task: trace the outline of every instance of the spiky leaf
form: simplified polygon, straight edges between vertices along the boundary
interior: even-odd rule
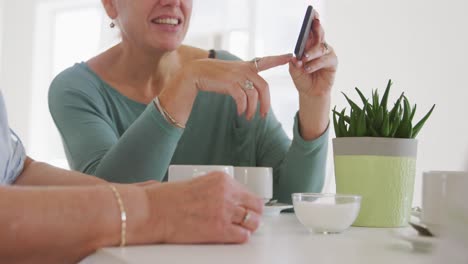
[[[384,114],[383,123],[380,131],[383,138],[384,137],[388,137],[390,134],[390,128],[389,115],[386,111]]]
[[[340,118],[338,122],[339,130],[339,131],[343,138],[344,137],[348,136],[347,129],[346,125],[343,118]],[[346,108],[344,108],[341,113],[344,117],[346,109]]]
[[[348,102],[351,106],[352,110],[357,111],[362,110],[359,106],[350,99],[348,97],[345,93],[342,93],[345,97]]]
[[[410,117],[410,118],[411,123],[415,115],[417,107],[416,103],[412,109],[412,111]]]
[[[425,123],[432,113],[435,107],[435,103],[430,110],[415,126],[412,133],[411,138],[415,138],[418,134]]]
[[[366,120],[365,112],[363,111],[362,110],[359,114],[357,126],[356,131],[356,136],[358,137],[362,137],[366,136],[367,133]]]
[[[336,110],[336,105],[333,110],[333,121],[335,133],[336,137],[342,137],[342,135],[340,133],[338,125]]]
[[[389,95],[390,87],[392,86],[392,82],[393,81],[389,80],[385,91],[381,101],[381,107],[383,107],[384,111],[387,111],[387,104]]]

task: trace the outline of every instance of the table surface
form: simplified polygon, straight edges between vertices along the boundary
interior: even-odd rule
[[[325,235],[310,233],[297,219],[293,213],[264,217],[263,223],[260,229],[253,235],[248,243],[240,245],[154,245],[119,248],[104,248],[89,256],[80,263],[84,264],[129,263],[133,264],[160,263],[204,263],[243,264],[253,263],[257,264],[266,263],[318,263],[322,264],[335,263],[359,264],[374,263],[384,264],[407,263],[417,264],[422,263],[430,263],[433,258],[432,252],[420,252],[413,250],[412,245],[396,236],[397,229],[362,228],[352,227],[341,234]]]

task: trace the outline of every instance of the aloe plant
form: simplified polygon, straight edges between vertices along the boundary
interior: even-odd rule
[[[344,93],[343,94],[349,104],[351,114],[347,115],[345,108],[340,111],[336,111],[336,105],[333,111],[333,119],[335,131],[337,137],[377,137],[400,138],[415,138],[421,130],[427,120],[433,112],[435,105],[433,105],[429,112],[418,122],[413,127],[413,121],[417,107],[416,103],[412,106],[403,92],[394,104],[392,108],[388,108],[388,99],[391,87],[393,83],[389,80],[384,93],[380,100],[378,90],[373,90],[371,100],[365,97],[363,93],[356,87],[355,89],[357,92],[363,105],[362,107],[357,104],[353,101]]]

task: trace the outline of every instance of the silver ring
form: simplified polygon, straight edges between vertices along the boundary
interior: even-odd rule
[[[241,223],[241,224],[245,224],[250,218],[250,213],[246,208],[246,213]]]
[[[249,80],[245,80],[243,87],[243,89],[247,91],[248,90],[253,90],[254,88],[254,84],[253,82]]]
[[[323,43],[322,41],[323,50],[324,54],[325,54],[329,53],[330,49],[329,50],[329,45],[324,41]]]
[[[255,67],[258,73],[259,71],[258,63],[262,58],[257,57],[253,59],[252,58],[252,62],[254,62]]]

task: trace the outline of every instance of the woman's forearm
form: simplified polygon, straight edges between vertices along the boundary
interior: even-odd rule
[[[300,95],[299,100],[299,124],[300,124],[299,128],[301,136],[304,140],[308,141],[313,140],[321,136],[326,130],[328,126],[329,122],[330,105],[331,97],[330,93],[325,95],[314,97],[308,97],[304,95]]]
[[[24,168],[19,178],[15,181],[15,185],[30,186],[61,186],[94,185],[103,184],[107,182],[99,178],[83,174],[78,172],[65,170],[60,168],[55,167],[45,163],[35,161],[28,157],[25,162]]]
[[[95,187],[51,187],[47,188],[23,187],[0,187],[0,207],[4,213],[0,214],[0,225],[2,232],[0,243],[0,259],[6,263],[38,262],[43,263],[74,263],[93,252],[100,247],[118,245],[120,241],[120,227],[121,223],[119,207],[112,191],[108,186],[97,186]],[[147,220],[148,214],[146,196],[141,188],[132,186],[117,186],[126,207],[128,218],[127,222],[128,230],[127,238],[129,243],[135,244],[144,243],[148,239],[140,235],[145,233],[140,230]]]
[[[96,167],[88,168],[85,172],[96,176],[111,182],[128,183],[132,183],[152,180],[163,181],[166,172],[181,136],[183,131],[169,124],[158,111],[153,104],[149,104],[145,110],[115,143],[96,164]]]

